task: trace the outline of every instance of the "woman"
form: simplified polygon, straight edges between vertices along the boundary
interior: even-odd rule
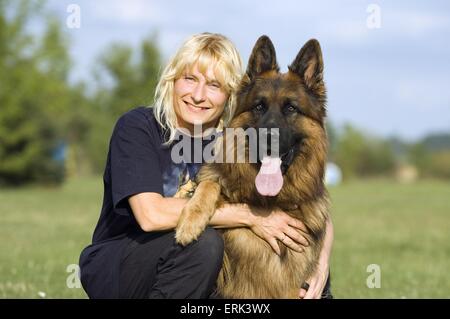
[[[279,249],[277,241],[282,239],[291,249],[300,250],[308,244],[303,232],[305,228],[303,224],[281,211],[274,211],[270,214],[260,214],[246,205],[226,205],[216,211],[207,228],[197,241],[185,247],[175,244],[174,231],[181,212],[188,199],[177,198],[178,187],[194,176],[200,165],[193,163],[175,163],[171,157],[171,149],[176,143],[177,129],[187,130],[193,136],[195,124],[201,124],[203,130],[225,126],[232,115],[235,94],[242,74],[242,63],[236,48],[227,38],[219,34],[201,33],[188,39],[169,62],[163,72],[156,90],[156,102],[153,108],[142,107],[131,110],[119,119],[112,134],[104,177],[104,195],[102,211],[90,245],[84,249],[80,257],[81,279],[84,288],[90,298],[207,298],[213,294],[216,280],[221,268],[223,255],[223,241],[215,228],[248,227],[257,235],[268,242],[277,254]],[[299,298],[320,298],[328,277],[328,267],[333,235],[330,222],[317,274],[309,282],[309,287],[299,287]]]

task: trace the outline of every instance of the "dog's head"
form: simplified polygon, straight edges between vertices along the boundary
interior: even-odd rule
[[[323,79],[323,61],[321,49],[318,41],[314,39],[307,42],[301,49],[286,73],[280,73],[273,44],[267,36],[261,36],[256,43],[249,60],[248,67],[237,96],[237,108],[230,126],[246,128],[253,127],[260,131],[266,132],[266,136],[258,134],[258,150],[266,145],[268,151],[258,153],[269,155],[262,158],[259,154],[259,165],[271,167],[281,165],[281,171],[284,175],[295,160],[299,164],[307,166],[310,161],[316,161],[315,165],[320,167],[317,173],[323,175],[323,169],[326,153],[326,135],[324,122],[326,114],[326,91]],[[273,147],[274,133],[277,138],[277,154],[273,155]],[[276,191],[269,191],[267,195],[275,196]],[[274,157],[278,157],[278,162],[274,161]]]

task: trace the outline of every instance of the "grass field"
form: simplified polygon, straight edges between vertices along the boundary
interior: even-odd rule
[[[332,260],[332,289],[336,298],[450,298],[450,187],[449,183],[429,181],[408,185],[404,185],[385,180],[351,182],[331,189],[333,219],[335,227],[335,238]],[[29,188],[0,190],[0,298],[87,298],[82,289],[66,287],[66,279],[71,274],[66,271],[68,265],[77,264],[80,251],[89,243],[97,220],[102,200],[102,183],[100,178],[73,180],[60,189]],[[381,288],[368,288],[366,281],[372,272],[367,272],[367,265],[377,264],[381,271]]]

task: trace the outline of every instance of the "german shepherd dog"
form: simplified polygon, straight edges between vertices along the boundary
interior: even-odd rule
[[[307,41],[285,73],[280,73],[273,44],[267,36],[261,36],[256,43],[249,60],[248,67],[237,93],[237,107],[229,128],[279,129],[279,157],[267,156],[252,163],[248,161],[241,163],[211,163],[203,165],[196,177],[197,189],[183,210],[176,228],[176,241],[184,246],[197,239],[207,225],[215,210],[225,203],[245,203],[269,211],[278,208],[303,222],[308,229],[309,246],[301,253],[292,250],[279,241],[281,255],[275,254],[267,242],[257,236],[249,228],[236,228],[224,230],[223,235],[225,246],[223,266],[217,282],[219,296],[226,298],[298,298],[301,286],[316,270],[325,233],[329,207],[328,194],[323,181],[328,146],[325,125],[326,107],[326,90],[323,78],[323,60],[319,42],[314,39]],[[228,138],[224,129],[223,142]],[[236,153],[236,148],[231,150]]]

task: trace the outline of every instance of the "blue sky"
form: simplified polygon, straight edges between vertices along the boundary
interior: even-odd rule
[[[316,38],[320,41],[324,55],[325,77],[328,89],[328,107],[330,121],[339,126],[348,122],[369,133],[381,136],[395,135],[408,140],[415,140],[430,132],[450,131],[450,1],[312,1],[279,0],[275,1],[258,0],[240,1],[199,1],[111,0],[49,0],[48,5],[61,19],[61,25],[66,28],[71,40],[71,52],[75,65],[72,78],[90,81],[95,59],[111,42],[124,42],[135,46],[145,37],[157,32],[159,45],[166,60],[190,34],[207,31],[222,33],[230,38],[237,46],[245,63],[257,38],[264,33],[271,38],[277,51],[279,65],[283,72],[307,39]],[[81,28],[69,29],[66,25],[68,4],[77,4],[81,10]],[[379,11],[379,28],[370,28],[370,23]]]

